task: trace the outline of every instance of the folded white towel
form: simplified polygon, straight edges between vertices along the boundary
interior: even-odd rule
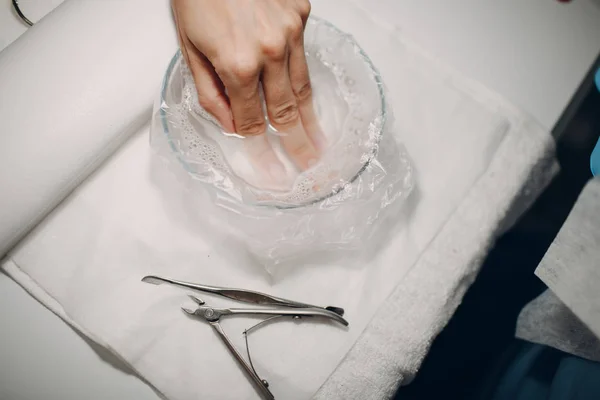
[[[353,34],[381,71],[392,98],[398,132],[415,162],[418,186],[409,215],[402,229],[370,264],[356,267],[331,264],[302,269],[273,282],[227,243],[211,240],[195,210],[190,210],[183,185],[167,177],[162,165],[154,161],[147,142],[147,128],[143,128],[104,166],[73,193],[35,231],[19,244],[3,268],[42,302],[91,339],[109,349],[169,399],[256,399],[254,390],[208,325],[184,317],[178,307],[188,302],[181,290],[145,285],[138,280],[148,272],[211,284],[250,288],[306,302],[344,306],[351,325],[348,331],[325,325],[285,321],[265,327],[251,337],[253,360],[260,374],[270,381],[272,392],[284,399],[312,398],[335,369],[318,396],[325,399],[382,398],[391,394],[399,378],[408,378],[416,372],[431,340],[451,315],[493,237],[524,186],[534,198],[539,188],[525,183],[553,148],[551,139],[536,124],[493,95],[451,73],[348,2],[340,0],[313,1],[313,12]],[[253,323],[246,318],[222,323],[238,346],[243,346],[241,331]],[[167,10],[152,10],[129,21],[134,25],[141,19],[169,19]],[[125,92],[112,100],[114,105],[129,100]],[[98,85],[110,85],[110,75],[96,81]],[[231,304],[207,297],[211,304]]]

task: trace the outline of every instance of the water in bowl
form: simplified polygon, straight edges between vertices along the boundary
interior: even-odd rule
[[[282,147],[280,139],[287,132],[279,132],[269,124],[265,136],[245,137],[223,131],[212,117],[198,106],[193,79],[184,66],[185,83],[184,88],[184,106],[190,110],[190,130],[197,135],[205,135],[211,139],[219,146],[225,161],[230,167],[233,173],[250,185],[260,190],[288,191],[292,188],[301,171],[294,164]],[[348,113],[348,104],[332,71],[316,55],[306,52],[313,90],[313,102],[320,128],[319,132],[314,132],[315,144],[321,154],[326,153],[328,148],[336,143],[342,134],[341,128]],[[210,120],[212,124],[205,124],[206,120]]]

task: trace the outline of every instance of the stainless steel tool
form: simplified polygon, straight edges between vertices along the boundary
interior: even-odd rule
[[[253,366],[247,340],[247,333],[268,321],[284,317],[290,317],[296,319],[300,319],[304,317],[315,317],[333,321],[345,326],[350,325],[342,316],[344,310],[336,307],[324,308],[280,298],[263,293],[241,289],[234,289],[197,284],[154,276],[146,276],[141,281],[154,284],[168,283],[181,287],[225,297],[240,302],[256,304],[269,307],[253,308],[216,308],[205,305],[205,301],[193,296],[189,297],[198,305],[195,310],[183,307],[181,308],[187,315],[203,319],[211,325],[219,337],[226,346],[235,359],[242,367],[263,399],[274,400],[275,398],[269,387],[269,383],[260,377]],[[223,316],[240,315],[263,316],[267,317],[264,321],[245,331],[248,361],[244,358],[228,337],[219,322]]]
[[[150,275],[144,277],[141,281],[159,285],[165,283],[193,290],[217,295],[237,301],[260,305],[279,306],[299,308],[321,308],[335,313],[341,316],[344,315],[344,308],[329,306],[325,307],[321,307],[277,297],[263,293],[244,289],[227,288],[221,287],[198,284],[176,280],[158,276]]]
[[[181,308],[186,314],[201,318],[208,322],[214,329],[220,338],[237,361],[243,368],[263,398],[269,400],[276,399],[269,389],[269,383],[258,375],[253,367],[240,353],[235,347],[222,328],[219,322],[221,317],[229,315],[259,315],[272,317],[287,316],[298,318],[306,316],[331,319],[347,326],[348,322],[338,315],[330,311],[319,308],[263,308],[259,309],[229,308],[213,308],[205,305],[204,301],[195,297],[190,296],[198,305],[195,311],[187,308]]]

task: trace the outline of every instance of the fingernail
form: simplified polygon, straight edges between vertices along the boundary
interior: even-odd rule
[[[227,119],[226,123],[222,125],[225,126],[230,132],[228,133],[234,133],[235,131],[235,126],[233,118],[233,115],[230,109],[228,107],[227,109],[227,113],[225,114]]]
[[[283,183],[286,179],[286,174],[284,169],[281,165],[277,164],[271,164],[269,167],[269,173],[271,177],[272,178],[273,178],[275,182],[279,183]]]
[[[329,145],[328,141],[324,135],[320,134],[321,135],[316,135],[315,140],[315,145],[318,150],[318,151],[322,152],[326,150]]]

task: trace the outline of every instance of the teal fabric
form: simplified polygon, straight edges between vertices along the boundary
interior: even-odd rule
[[[495,374],[494,379],[488,380],[484,389],[476,399],[481,400],[600,400],[600,364],[576,357],[548,347],[526,342],[519,341],[506,353],[510,355],[501,361],[503,374]]]
[[[591,156],[590,165],[593,176],[600,176],[600,140],[599,140]],[[597,88],[600,90],[600,69],[598,69],[595,78]]]
[[[590,167],[593,175],[596,176],[600,176],[600,140],[599,140],[595,147],[595,148],[592,153],[590,163]]]

